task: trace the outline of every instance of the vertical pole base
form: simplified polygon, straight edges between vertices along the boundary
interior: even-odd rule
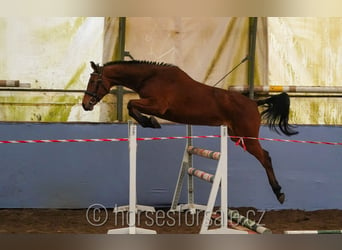
[[[107,234],[157,234],[155,230],[146,229],[142,228],[138,228],[134,226],[132,227],[122,228],[116,229],[112,229],[107,231]]]
[[[190,214],[195,214],[197,210],[201,211],[205,211],[206,209],[206,205],[195,204],[191,204],[189,203],[187,204],[181,204],[176,207],[177,208],[173,210],[169,210],[171,211],[182,212],[188,210],[190,211]]]
[[[232,229],[228,228],[219,228],[217,229],[213,229],[200,231],[200,234],[247,234],[249,233],[245,231]]]

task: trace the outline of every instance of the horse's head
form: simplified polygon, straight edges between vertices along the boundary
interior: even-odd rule
[[[102,70],[103,72],[103,67],[101,67],[93,62],[91,62],[91,66],[94,71],[90,74],[90,79],[89,77],[88,85],[83,98],[82,105],[85,111],[93,110],[93,108],[105,95],[109,93],[110,89],[109,82],[107,82],[103,79]]]

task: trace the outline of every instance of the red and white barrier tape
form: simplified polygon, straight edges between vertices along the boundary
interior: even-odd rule
[[[128,139],[126,138],[117,138],[119,139],[111,138],[113,139],[110,138],[106,139],[59,139],[41,140],[4,140],[0,141],[0,144],[13,144],[32,143],[56,143],[75,142],[111,142],[124,141],[128,141]]]
[[[117,142],[128,141],[128,138],[107,138],[103,139],[61,139],[39,140],[0,140],[0,144],[13,144],[34,143],[54,143],[77,142]],[[244,140],[258,140],[269,141],[284,142],[301,143],[316,144],[329,145],[342,146],[342,142],[331,142],[309,141],[296,140],[282,139],[260,138],[251,137],[235,136],[228,136],[231,138],[239,139],[238,143]],[[209,135],[207,136],[179,136],[157,137],[137,138],[138,141],[167,140],[180,139],[186,139],[190,138],[194,139],[203,138],[218,138],[222,136],[218,135]]]
[[[232,138],[248,140],[248,139],[257,140],[269,141],[284,142],[300,143],[315,144],[332,145],[337,145],[342,146],[342,142],[328,142],[314,141],[296,140],[284,139],[280,139],[262,138],[249,137],[233,136],[229,136]]]
[[[77,142],[117,142],[128,141],[128,138],[106,138],[102,139],[57,139],[27,140],[0,140],[0,144],[15,144],[34,143],[56,143]],[[208,136],[191,136],[163,137],[155,137],[137,138],[137,141],[144,141],[161,140],[180,139],[195,138],[217,138],[221,136],[219,135],[210,135]]]

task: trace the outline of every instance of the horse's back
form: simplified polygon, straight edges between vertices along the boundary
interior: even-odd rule
[[[259,116],[257,105],[255,101],[240,93],[239,92],[231,91],[215,88],[215,99],[220,109],[224,110],[226,115],[230,117],[236,116],[240,118],[242,116],[248,116],[250,117]]]
[[[149,89],[148,93],[153,92],[155,98],[168,105],[166,113],[160,116],[162,118],[177,122],[199,125],[231,125],[235,119],[244,119],[243,116],[252,116],[259,115],[255,101],[237,92],[229,91],[204,84],[197,81],[192,78],[186,73],[178,67],[168,67],[158,72],[155,78],[147,88]]]

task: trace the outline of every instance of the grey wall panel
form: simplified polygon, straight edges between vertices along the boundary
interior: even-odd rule
[[[86,208],[95,202],[110,207],[128,204],[128,169],[128,142],[90,142],[86,143],[11,144],[0,144],[1,159],[0,168],[0,208]],[[268,184],[265,172],[256,159],[232,142],[229,143],[229,207],[252,206],[261,209],[280,209],[287,208],[312,210],[342,207],[342,196],[339,191],[342,185],[341,163],[342,159],[342,146],[335,146],[262,141],[261,143],[269,152],[272,158],[276,175],[287,197],[283,205],[278,204]],[[139,204],[158,206],[170,206],[186,141],[182,140],[139,141],[137,155],[137,192]],[[45,123],[0,123],[0,140],[108,138],[127,138],[127,124]],[[299,126],[300,134],[289,139],[341,142],[342,138],[341,127],[311,126]],[[181,136],[186,135],[186,127],[182,125],[163,125],[162,129],[155,130],[138,127],[138,137]],[[196,179],[196,202],[206,204],[211,185]],[[214,173],[216,165],[215,161],[194,157],[195,167]],[[219,139],[194,139],[194,145],[214,150],[219,150]],[[194,135],[206,135],[219,134],[219,127],[194,126]],[[288,139],[269,131],[267,127],[261,127],[260,137]],[[184,191],[180,200],[186,202],[186,195]]]

